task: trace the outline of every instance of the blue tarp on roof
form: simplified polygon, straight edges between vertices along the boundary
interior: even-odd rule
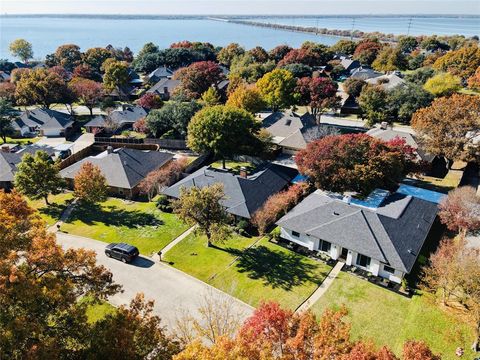
[[[405,184],[400,184],[400,186],[397,191],[397,192],[405,195],[409,195],[423,200],[428,201],[439,204],[446,195],[441,193],[421,188]]]
[[[381,189],[376,189],[370,193],[367,197],[363,199],[351,198],[350,203],[359,206],[361,206],[374,209],[378,208],[386,197],[390,194],[389,191]]]
[[[298,174],[291,182],[295,184],[295,183],[304,182],[308,181],[308,177],[300,174]]]

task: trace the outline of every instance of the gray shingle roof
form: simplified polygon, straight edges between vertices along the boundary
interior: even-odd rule
[[[307,113],[301,116],[293,112],[275,112],[263,119],[263,125],[266,129],[274,138],[274,140],[278,145],[296,149],[305,149],[307,142],[303,135],[302,130],[315,125],[315,119],[311,114]]]
[[[148,115],[148,110],[142,107],[138,106],[130,106],[122,110],[116,110],[111,112],[109,116],[111,121],[121,126],[127,124],[134,124],[138,120]],[[104,116],[98,115],[86,124],[84,125],[87,127],[102,127],[106,126],[106,119]]]
[[[73,179],[83,163],[90,162],[99,167],[105,177],[109,186],[131,189],[140,183],[145,178],[148,173],[161,167],[174,158],[173,154],[164,152],[136,150],[136,149],[121,148],[116,149],[111,152],[107,150],[96,156],[90,156],[60,171],[60,175],[65,178]]]
[[[234,215],[246,218],[250,218],[255,211],[260,208],[269,197],[285,188],[298,173],[297,170],[273,164],[269,164],[262,170],[246,178],[243,178],[226,171],[211,168],[207,166],[202,168],[168,188],[164,190],[164,194],[178,199],[180,195],[180,189],[183,187],[189,188],[195,186],[200,188],[218,183],[223,183],[226,197],[222,204],[226,207],[228,212]]]
[[[173,71],[165,66],[160,66],[162,67],[159,67],[153,71],[148,75],[148,81],[154,83],[152,82],[157,82],[161,79],[164,78],[168,78],[172,76],[173,76]]]
[[[370,78],[365,81],[369,84],[374,85],[380,85],[384,90],[389,91],[394,89],[399,86],[403,86],[405,84],[405,80],[393,73],[392,74],[384,75],[371,78]]]
[[[365,80],[381,76],[383,74],[376,71],[370,68],[363,67],[359,67],[351,71],[351,73],[350,77],[356,79]]]
[[[14,174],[17,168],[17,164],[21,162],[21,155],[16,153],[8,153],[0,152],[0,182],[12,182],[14,178]]]
[[[73,121],[72,117],[68,114],[54,110],[48,109],[35,109],[22,112],[18,119],[14,120],[14,128],[19,129],[25,126],[30,127],[36,127],[40,129],[59,129],[63,130],[73,125]]]
[[[381,261],[407,273],[411,270],[435,219],[437,211],[437,204],[397,193],[388,196],[377,209],[368,208],[351,204],[325,194],[320,191],[316,191],[305,199],[277,222],[279,226],[331,242]]]
[[[165,93],[164,89],[166,88],[168,89],[168,93],[170,94],[174,91],[176,87],[180,85],[180,80],[177,80],[165,78],[159,81],[146,92],[149,93],[155,93],[160,95],[164,95]]]

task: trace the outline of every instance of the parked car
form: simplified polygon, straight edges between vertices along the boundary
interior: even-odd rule
[[[139,255],[138,249],[134,246],[124,243],[112,243],[106,246],[105,251],[106,256],[120,260],[125,263],[129,263],[136,257]]]

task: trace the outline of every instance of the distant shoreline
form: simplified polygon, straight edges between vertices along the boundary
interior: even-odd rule
[[[237,19],[261,19],[284,18],[293,18],[297,19],[306,18],[315,18],[319,19],[324,18],[388,18],[390,17],[401,18],[480,18],[480,15],[462,14],[463,15],[433,14],[415,15],[403,14],[399,15],[395,14],[371,15],[366,14],[330,15],[212,15],[141,15],[128,15],[118,14],[114,15],[104,14],[0,14],[0,18],[79,18],[131,20],[161,20],[170,19],[174,20],[183,19],[197,19],[202,20],[212,18]]]

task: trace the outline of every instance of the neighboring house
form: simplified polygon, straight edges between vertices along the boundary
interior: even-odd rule
[[[289,111],[290,112],[275,112],[271,114],[263,119],[263,126],[273,138],[273,143],[274,143],[281,147],[283,152],[288,154],[292,154],[306,147],[308,140],[304,136],[307,129],[317,125],[314,116],[308,113],[301,116],[293,112]]]
[[[404,86],[406,81],[399,76],[394,73],[390,73],[392,74],[378,76],[378,77],[371,78],[366,80],[367,83],[371,85],[377,85],[381,86],[383,90],[388,91],[392,90],[400,86]]]
[[[339,96],[341,100],[340,101],[340,114],[361,114],[361,109],[355,97],[348,94],[344,91],[340,90],[336,92],[338,97]]]
[[[124,148],[114,149],[108,147],[105,151],[95,156],[91,156],[73,164],[60,171],[60,175],[69,181],[70,186],[72,186],[74,178],[84,163],[89,162],[99,167],[106,180],[110,194],[128,198],[133,198],[139,194],[138,184],[152,171],[159,169],[168,163],[173,159],[174,155],[166,152],[148,151]]]
[[[56,137],[60,136],[67,137],[73,130],[74,121],[72,117],[68,114],[54,110],[48,109],[42,109],[38,108],[38,109],[24,111],[18,118],[13,121],[13,126],[17,136],[26,136],[34,134],[37,134],[41,136],[52,137]]]
[[[435,155],[429,154],[424,151],[413,134],[397,130],[394,130],[390,127],[384,128],[380,127],[375,127],[369,130],[366,134],[384,141],[388,141],[392,140],[396,138],[401,138],[405,140],[406,145],[408,145],[415,149],[418,159],[426,162],[431,163],[435,159]]]
[[[1,151],[0,154],[0,189],[3,189],[7,190],[11,189],[13,185],[14,175],[17,169],[17,165],[21,162],[21,156],[20,154]]]
[[[97,116],[87,123],[84,126],[87,132],[92,133],[101,131],[109,127],[116,131],[120,131],[130,127],[138,120],[147,116],[148,114],[148,109],[138,106],[126,106],[121,110],[116,110],[111,112],[107,117],[100,115]]]
[[[66,143],[53,146],[45,145],[41,144],[37,144],[27,145],[16,152],[22,156],[27,153],[34,155],[39,151],[43,151],[47,153],[50,158],[54,161],[58,159],[64,159],[71,155],[72,155],[72,150],[75,144],[71,143]]]
[[[147,93],[152,93],[156,94],[160,96],[162,100],[166,101],[170,99],[171,96],[174,91],[180,84],[180,80],[176,80],[167,78],[163,78],[165,79],[162,79],[153,86],[148,90],[147,89]]]
[[[173,71],[167,67],[165,66],[161,66],[156,69],[150,73],[147,77],[147,82],[153,84],[157,83],[158,82],[163,79],[170,79],[173,75]]]
[[[360,61],[354,60],[350,59],[352,58],[342,57],[340,59],[340,64],[344,67],[347,74],[349,74],[354,70],[361,67]]]
[[[350,78],[362,80],[366,80],[384,75],[370,68],[366,67],[360,67],[355,69],[350,73]]]
[[[317,190],[302,201],[276,223],[281,229],[281,237],[316,252],[320,252],[336,260],[340,259],[347,264],[367,271],[376,276],[388,279],[396,283],[401,283],[403,277],[411,271],[437,215],[437,203],[414,196],[398,192],[392,194],[384,190],[376,190],[366,200],[362,201],[335,194],[330,194]],[[427,190],[415,188],[417,194]]]
[[[11,75],[8,73],[4,71],[0,71],[0,83],[3,82],[9,82],[11,78]]]
[[[200,169],[168,188],[164,190],[163,194],[175,198],[180,198],[180,190],[183,188],[190,188],[194,186],[202,188],[217,183],[223,184],[224,188],[225,198],[221,203],[225,207],[227,212],[238,218],[243,218],[250,219],[255,212],[262,206],[269,197],[286,188],[298,174],[297,170],[274,164],[269,164],[264,168],[249,176],[243,171],[239,176],[225,170],[211,168],[207,166]]]
[[[21,148],[19,144],[6,143],[2,143],[4,144],[0,145],[0,151],[6,153],[14,153],[20,150]]]

